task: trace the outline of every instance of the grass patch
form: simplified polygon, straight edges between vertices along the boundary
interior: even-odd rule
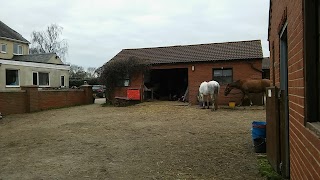
[[[258,156],[259,170],[260,174],[264,177],[266,177],[267,180],[283,180],[282,176],[281,176],[276,172],[275,172],[267,159],[267,157],[265,156]]]

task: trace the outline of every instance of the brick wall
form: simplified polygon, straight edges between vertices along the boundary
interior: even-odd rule
[[[26,112],[26,91],[1,91],[0,94],[0,112],[4,115],[10,114],[14,114]]]
[[[205,63],[175,64],[161,65],[153,66],[152,69],[165,69],[184,68],[188,68],[188,74],[189,96],[189,102],[192,104],[197,104],[197,97],[200,84],[204,81],[208,81],[212,80],[213,68],[233,68],[233,80],[244,79],[262,79],[262,73],[256,70],[254,70],[248,62],[252,63],[254,67],[260,70],[262,69],[262,62],[261,58],[256,60],[244,61],[233,61],[223,62]],[[218,103],[221,105],[227,105],[231,101],[235,101],[239,104],[242,96],[241,91],[235,89],[230,92],[237,95],[232,95],[224,96],[224,90],[226,85],[221,85]],[[131,81],[132,81],[129,88],[134,87],[142,87],[143,83],[143,76],[139,75],[134,77]],[[116,96],[126,96],[126,88],[117,88],[115,92]],[[193,72],[191,69],[194,65],[195,69]],[[241,94],[235,94],[239,92]]]
[[[21,91],[0,91],[0,112],[5,115],[21,113],[32,112],[54,108],[66,107],[71,106],[93,103],[93,99],[91,86],[82,86],[82,89],[58,90],[38,90],[38,86],[28,86],[24,87],[23,86]]]
[[[39,91],[39,110],[43,110],[52,108],[56,108],[70,106],[85,104],[85,98],[84,91],[82,90],[70,90],[72,91],[64,90],[65,91],[54,90],[48,91],[50,90],[42,90],[44,91]]]
[[[288,39],[288,73],[289,77],[288,81],[289,105],[289,132],[290,154],[290,173],[291,179],[320,179],[320,139],[311,131],[305,127],[304,101],[305,99],[304,90],[304,74],[303,39],[304,35],[303,24],[303,0],[272,0],[272,5],[270,11],[270,25],[269,34],[270,56],[271,65],[270,70],[271,79],[275,78],[275,84],[278,88],[280,84],[280,58],[279,33],[286,19],[288,23],[287,29]],[[273,70],[275,75],[273,78]],[[272,66],[274,61],[274,67]]]

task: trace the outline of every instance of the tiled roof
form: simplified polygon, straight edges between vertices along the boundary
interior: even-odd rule
[[[240,41],[236,42],[216,43],[205,44],[191,45],[171,46],[165,47],[145,48],[133,49],[124,49],[111,59],[111,61],[125,59],[134,56],[142,59],[146,59],[151,64],[159,64],[176,63],[199,62],[217,61],[234,60],[252,59],[263,58],[262,48],[260,40],[253,40],[251,41]]]
[[[262,59],[262,69],[270,69],[270,61],[269,57],[266,57]]]
[[[21,61],[30,62],[45,63],[49,63],[49,60],[54,56],[58,56],[54,53],[46,53],[42,54],[37,54],[21,55],[14,55],[12,59],[12,60]]]
[[[1,21],[0,22],[0,38],[7,38],[21,41],[29,44],[30,42],[28,41],[23,37],[19,33],[12,29]]]

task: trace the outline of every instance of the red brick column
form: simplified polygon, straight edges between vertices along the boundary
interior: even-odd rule
[[[33,85],[31,86],[22,86],[21,88],[22,90],[26,90],[26,112],[32,112],[39,111],[39,97],[38,86],[33,86]]]
[[[90,85],[82,85],[81,88],[82,89],[84,90],[85,98],[85,99],[84,103],[87,104],[93,104],[94,102],[93,95],[92,86]]]

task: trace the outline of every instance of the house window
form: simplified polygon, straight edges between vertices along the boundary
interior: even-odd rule
[[[320,5],[319,1],[305,1],[305,5],[304,9],[305,17],[304,37],[305,37],[304,47],[305,81],[305,97],[306,99],[305,104],[306,122],[320,122],[320,84],[319,80],[320,76],[320,49],[319,51],[320,45],[320,10],[319,12]],[[313,38],[317,36],[319,38]]]
[[[43,73],[39,72],[38,74],[39,80],[39,85],[42,86],[49,86],[49,73]]]
[[[19,80],[19,71],[17,70],[12,70],[6,69],[6,86],[11,86],[15,87],[20,85]]]
[[[33,72],[33,85],[38,85],[38,73],[37,72]]]
[[[127,75],[123,78],[118,79],[117,84],[118,87],[128,87],[130,84],[130,79],[129,75]]]
[[[13,48],[13,54],[18,55],[22,55],[23,53],[23,49],[22,45],[21,45],[14,43]]]
[[[233,74],[232,69],[213,69],[213,80],[217,81],[218,82],[220,83],[218,84],[227,84],[232,82],[233,80]]]
[[[61,76],[60,81],[60,86],[63,87],[65,86],[65,76]]]
[[[1,44],[1,45],[0,49],[1,47],[0,52],[2,53],[6,53],[7,51],[7,44]]]
[[[33,72],[33,85],[46,86],[50,86],[49,79],[49,73],[41,72]]]

